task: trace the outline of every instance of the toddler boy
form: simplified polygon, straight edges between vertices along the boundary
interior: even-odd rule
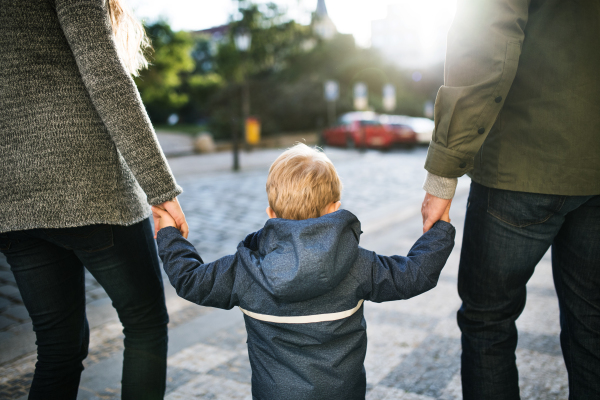
[[[385,257],[359,247],[360,223],[351,212],[339,209],[342,185],[333,165],[325,154],[299,143],[279,156],[271,166],[266,185],[269,204],[267,211],[269,219],[261,230],[248,236],[238,246],[236,253],[206,264],[190,243],[183,238],[167,212],[153,207],[154,214],[159,217],[158,248],[165,270],[178,295],[196,304],[226,309],[238,306],[244,315],[248,338],[247,343],[252,372],[252,399],[364,399],[366,388],[364,361],[367,343],[366,328],[362,305],[364,300],[379,302],[411,298],[435,287],[441,271],[454,245],[455,229],[449,222],[448,213],[415,243],[407,257],[399,256]]]

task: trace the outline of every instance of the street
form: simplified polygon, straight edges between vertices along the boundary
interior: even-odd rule
[[[460,399],[460,336],[455,316],[460,304],[456,286],[463,222],[470,179],[462,177],[450,214],[457,231],[456,245],[435,289],[410,300],[379,304],[365,303],[369,342],[365,364],[368,384],[367,399],[402,399],[407,400]],[[247,234],[262,228],[267,218],[265,184],[269,165],[281,150],[257,150],[242,157],[242,172],[234,173],[228,171],[231,156],[227,153],[173,158],[169,160],[174,173],[185,192],[179,197],[190,227],[189,238],[206,262],[234,252],[237,245]],[[422,230],[420,206],[424,193],[421,188],[425,175],[423,165],[427,148],[386,152],[326,149],[343,182],[342,207],[354,213],[362,223],[361,246],[385,255],[406,254]],[[164,280],[170,319],[167,399],[251,399],[250,382],[251,373],[246,348],[246,333],[241,312],[236,309],[226,311],[197,306],[177,297],[171,285]],[[559,343],[558,305],[554,289],[548,253],[540,263],[529,283],[527,306],[518,321],[519,339],[517,354],[522,399],[567,399],[568,393],[567,378]],[[91,329],[90,353],[85,362],[78,399],[119,399],[122,355],[122,328],[106,294],[88,274],[87,283],[88,316]],[[35,338],[8,266],[0,259],[0,364],[0,399],[24,399],[31,381],[35,360]]]

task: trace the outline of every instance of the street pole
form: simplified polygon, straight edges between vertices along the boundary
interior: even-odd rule
[[[246,122],[250,114],[249,87],[248,82],[245,77],[241,86],[242,112],[242,119],[241,124],[239,123],[234,124],[233,141],[233,171],[240,171],[239,159],[240,137],[240,132],[244,135]]]
[[[335,100],[331,100],[327,102],[328,104],[328,126],[331,127],[335,125],[336,109],[336,104]]]
[[[244,80],[242,88],[242,114],[243,118],[242,125],[242,132],[244,136],[244,140],[247,140],[246,136],[246,131],[247,127],[246,125],[250,116],[250,98],[249,83],[248,79],[244,76]]]
[[[243,59],[242,72],[243,72],[242,79],[242,91],[241,95],[242,99],[242,115],[241,132],[245,131],[246,120],[249,116],[250,111],[248,83],[246,78],[247,58],[247,52],[250,47],[252,38],[250,32],[241,29],[234,37],[234,42],[236,49],[240,52],[244,53]],[[233,170],[238,172],[240,168],[239,161],[239,140],[240,124],[235,124],[235,128],[233,134],[233,154],[234,160]]]
[[[245,79],[243,85],[243,97],[242,112],[245,122],[250,116],[250,100],[249,83],[247,79]]]

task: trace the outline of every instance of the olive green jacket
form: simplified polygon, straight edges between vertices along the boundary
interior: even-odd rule
[[[600,195],[600,0],[459,0],[455,19],[448,36],[444,86],[439,89],[435,106],[435,129],[425,165],[430,174],[454,179],[466,173],[476,182],[488,187],[527,192],[568,195]]]

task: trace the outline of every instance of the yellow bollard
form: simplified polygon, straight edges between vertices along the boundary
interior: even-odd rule
[[[253,117],[246,118],[245,129],[246,143],[250,145],[257,145],[260,141],[260,123],[258,119]]]

